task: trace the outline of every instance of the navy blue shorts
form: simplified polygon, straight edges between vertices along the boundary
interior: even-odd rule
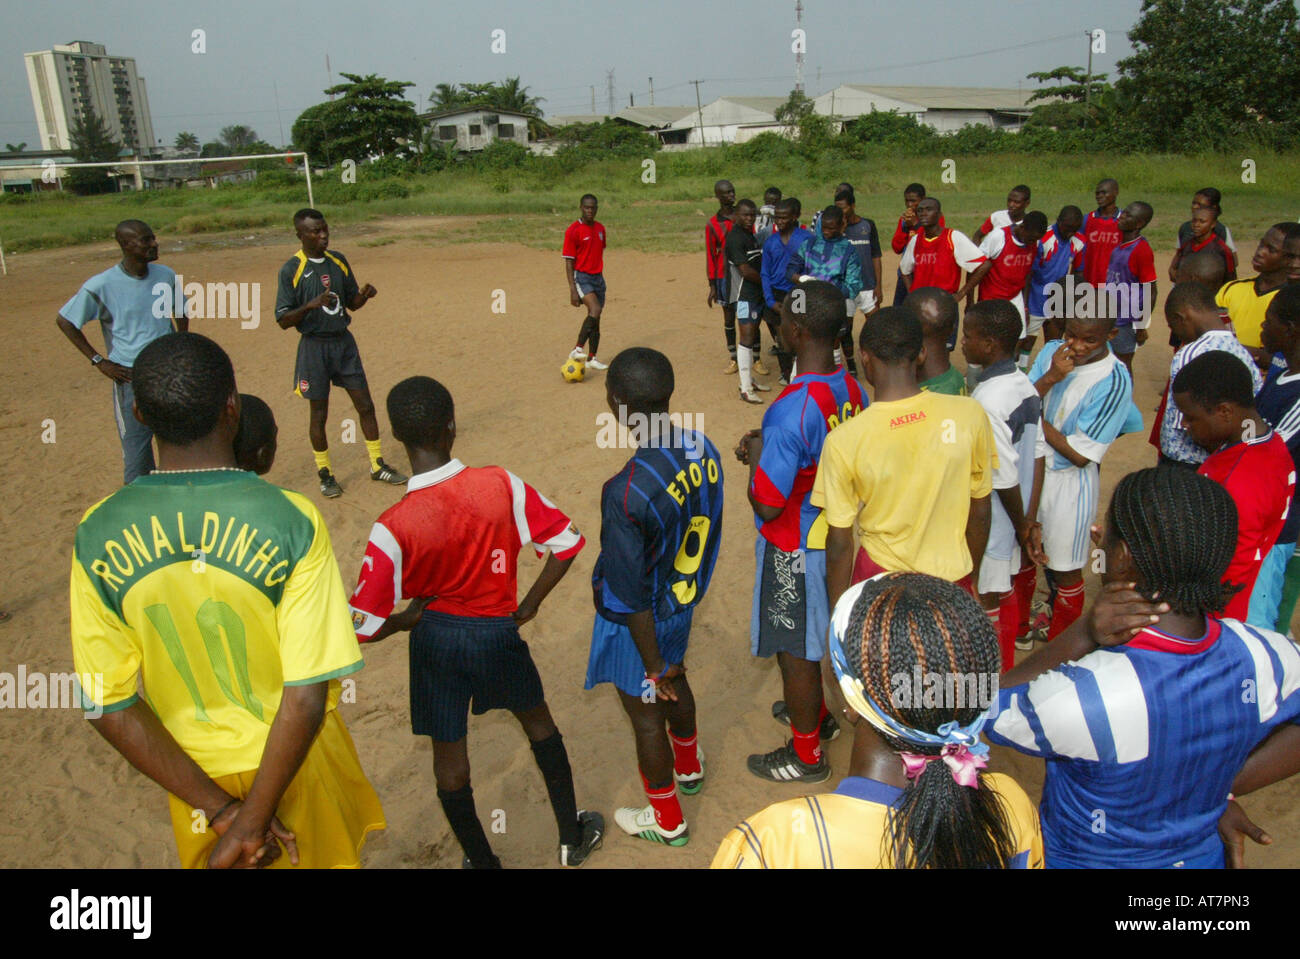
[[[644,665],[628,626],[607,620],[597,612],[595,618],[585,688],[590,690],[600,683],[610,682],[627,695],[642,696],[649,687]],[[693,607],[689,607],[678,612],[665,621],[656,621],[655,625],[658,650],[665,663],[671,665],[683,665],[688,645]]]
[[[300,337],[295,368],[295,394],[310,400],[327,399],[332,384],[351,390],[367,388],[367,380],[356,342],[349,330],[332,336],[306,334]]]
[[[726,308],[728,308],[733,305],[727,303],[729,288],[728,278],[724,276],[713,280],[716,300]]]
[[[603,309],[606,297],[606,285],[602,274],[592,274],[576,271],[574,277],[580,297],[585,298],[588,294],[595,293],[599,304]]]
[[[512,617],[464,617],[426,610],[411,635],[409,644],[411,725],[414,735],[427,735],[437,742],[456,742],[466,737],[469,708],[478,716],[492,709],[526,711],[544,703],[544,695],[538,671]]]

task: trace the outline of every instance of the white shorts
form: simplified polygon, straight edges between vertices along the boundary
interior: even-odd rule
[[[849,315],[853,315],[854,309],[860,310],[864,315],[869,313],[876,308],[878,301],[877,290],[864,290],[859,293],[854,301],[846,301],[846,307],[849,311]]]
[[[980,594],[994,593],[999,594],[1008,592],[1012,587],[1012,578],[1019,570],[1021,564],[1018,544],[1012,559],[999,559],[985,555],[981,563],[977,589]]]
[[[1098,465],[1091,462],[1083,468],[1048,469],[1045,474],[1038,515],[1043,527],[1043,546],[1048,558],[1047,568],[1061,572],[1083,569],[1088,564],[1092,549],[1090,529],[1096,514],[1099,490]]]
[[[1026,330],[1023,338],[1030,336],[1036,336],[1042,329],[1045,321],[1045,317],[1029,315],[1027,319]]]

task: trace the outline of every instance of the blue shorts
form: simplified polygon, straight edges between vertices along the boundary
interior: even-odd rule
[[[719,303],[724,305],[724,308],[733,305],[727,303],[729,285],[727,277],[722,277],[713,280],[716,298]]]
[[[644,664],[628,627],[611,621],[596,613],[587,673],[584,689],[591,689],[600,683],[611,682],[621,691],[631,696],[641,696],[648,687]],[[684,661],[688,643],[693,611],[692,607],[679,612],[667,620],[655,624],[658,650],[667,665],[681,665]]]
[[[466,617],[425,610],[409,640],[411,725],[414,735],[427,735],[437,742],[457,742],[467,736],[467,715],[471,707],[475,716],[496,708],[517,712],[532,709],[545,702],[541,680],[526,643],[520,637],[513,617]]]
[[[606,285],[602,274],[592,274],[575,271],[574,280],[580,296],[584,298],[589,294],[594,292],[601,307],[605,306],[606,290]]]
[[[737,322],[747,325],[756,325],[762,317],[764,304],[760,302],[753,302],[740,300],[735,304]]]
[[[781,651],[807,661],[820,661],[826,653],[826,637],[830,622],[830,610],[826,587],[826,551],[804,549],[788,552],[775,547],[760,535],[755,546],[756,570],[751,619],[751,654],[767,658]]]
[[[1114,338],[1110,342],[1110,346],[1113,352],[1118,355],[1127,355],[1135,353],[1138,347],[1134,329],[1130,324],[1123,326],[1117,326]]]

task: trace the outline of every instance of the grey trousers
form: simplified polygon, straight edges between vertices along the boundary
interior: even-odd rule
[[[114,413],[123,456],[124,485],[130,483],[139,476],[147,474],[155,468],[155,462],[152,444],[153,435],[151,430],[135,418],[133,411],[133,389],[131,384],[114,382]]]

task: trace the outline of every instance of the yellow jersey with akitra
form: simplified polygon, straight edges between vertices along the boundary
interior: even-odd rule
[[[180,745],[211,778],[257,769],[285,686],[330,682],[326,710],[338,705],[341,678],[363,667],[338,566],[323,519],[308,499],[236,469],[145,475],[89,509],[77,529],[71,575],[71,631],[76,670],[101,677],[87,692],[106,713],[129,707],[141,695]]]

